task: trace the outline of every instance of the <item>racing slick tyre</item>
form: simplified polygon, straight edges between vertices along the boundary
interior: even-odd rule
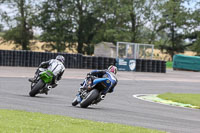
[[[73,100],[72,105],[72,106],[76,106],[78,104],[77,97]]]
[[[29,93],[30,96],[33,97],[40,92],[38,91],[43,88],[44,84],[42,80],[40,79],[32,88],[30,92]]]
[[[87,108],[91,103],[92,105],[92,103],[96,98],[97,100],[97,98],[99,95],[99,91],[96,89],[92,89],[94,90],[90,91],[89,95],[85,98],[87,99],[83,99],[80,104],[81,109],[82,108]]]

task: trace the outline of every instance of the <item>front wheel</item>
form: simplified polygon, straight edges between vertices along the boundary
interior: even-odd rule
[[[29,93],[30,96],[33,97],[37,94],[38,94],[40,89],[42,89],[45,84],[44,83],[41,79],[32,87],[32,88],[30,92]]]
[[[72,103],[72,106],[76,106],[78,103],[77,98],[76,96]]]
[[[80,104],[80,107],[85,108],[87,108],[91,103],[92,105],[92,103],[99,95],[99,91],[96,89],[92,89],[94,90],[90,91],[90,93],[86,98],[85,100],[84,98]]]

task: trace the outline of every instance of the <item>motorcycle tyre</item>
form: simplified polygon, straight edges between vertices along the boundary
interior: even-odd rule
[[[42,89],[43,85],[44,87],[44,82],[41,80],[39,80],[32,89],[29,93],[30,96],[33,97],[37,94],[38,94],[40,89]]]
[[[99,91],[96,89],[92,89],[94,90],[90,91],[90,93],[87,97],[86,99],[82,100],[81,104],[80,102],[80,107],[83,108],[87,108],[91,103],[92,105],[92,103],[99,95]]]
[[[77,98],[76,96],[72,103],[72,106],[76,106],[78,103]]]

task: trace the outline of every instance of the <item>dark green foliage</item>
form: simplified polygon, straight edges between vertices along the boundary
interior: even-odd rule
[[[68,4],[66,0],[61,1],[59,0],[47,0],[46,2],[42,2],[44,3],[39,7],[39,11],[40,13],[36,16],[35,17],[35,24],[43,30],[43,32],[41,36],[41,40],[45,42],[47,42],[47,44],[42,47],[46,50],[46,48],[50,49],[51,50],[57,50],[57,52],[61,52],[65,51],[67,41],[68,42],[72,42],[73,37],[72,26],[72,21],[69,17],[69,13],[67,9],[66,11],[67,7],[68,9],[67,4]]]
[[[15,45],[16,43],[16,48],[20,47],[21,45],[23,50],[28,50],[29,48],[29,40],[33,37],[31,32],[27,31],[28,30],[22,31],[22,27],[21,26],[17,26],[17,27],[11,29],[5,32],[5,35],[4,33],[3,38],[7,41],[14,41]]]
[[[33,37],[32,26],[32,20],[30,16],[33,14],[31,12],[32,10],[30,5],[31,4],[26,1],[31,2],[30,0],[24,1],[26,0],[5,0],[1,2],[10,6],[11,10],[15,11],[16,14],[12,16],[6,12],[3,12],[1,15],[2,19],[7,23],[10,24],[10,29],[6,31],[2,37],[7,41],[14,41],[17,47],[21,46],[23,50],[29,50],[30,39],[34,38]],[[15,23],[17,24],[14,24]]]
[[[167,52],[172,56],[177,53],[184,52],[184,50],[188,49],[196,51],[200,53],[200,32],[199,28],[200,18],[200,3],[196,2],[196,7],[192,9],[186,8],[186,4],[193,3],[188,0],[168,0],[164,1],[156,0],[43,0],[39,1],[27,0],[0,0],[1,3],[9,5],[16,9],[16,15],[11,17],[8,13],[1,12],[1,18],[6,21],[11,28],[5,32],[4,37],[7,41],[14,41],[18,46],[22,46],[23,49],[29,49],[30,45],[29,40],[33,38],[33,27],[37,27],[42,30],[41,35],[39,38],[47,44],[43,46],[43,50],[55,50],[59,52],[65,52],[66,47],[71,48],[77,47],[78,53],[89,54],[93,54],[94,44],[96,44],[103,41],[115,43],[119,41],[138,43],[142,43],[155,44],[155,47]],[[39,6],[33,6],[37,4]]]
[[[175,1],[177,0],[169,0],[166,2],[162,3],[158,6],[158,10],[159,10],[162,16],[159,20],[159,26],[157,29],[158,34],[159,34],[164,37],[162,37],[162,41],[159,47],[162,50],[166,50],[167,53],[171,55],[172,58],[174,54],[179,53],[183,53],[187,46],[184,41],[186,40],[185,36],[192,25],[191,24],[189,21],[191,21],[190,19],[191,15],[188,9],[186,9],[183,5],[184,2],[187,2],[183,0]]]

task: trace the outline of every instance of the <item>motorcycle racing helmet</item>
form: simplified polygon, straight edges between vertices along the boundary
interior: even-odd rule
[[[113,73],[116,74],[117,72],[117,67],[112,65],[108,67],[108,71]]]
[[[58,60],[62,62],[64,65],[65,59],[62,55],[58,55],[57,57],[56,55],[56,60]]]

